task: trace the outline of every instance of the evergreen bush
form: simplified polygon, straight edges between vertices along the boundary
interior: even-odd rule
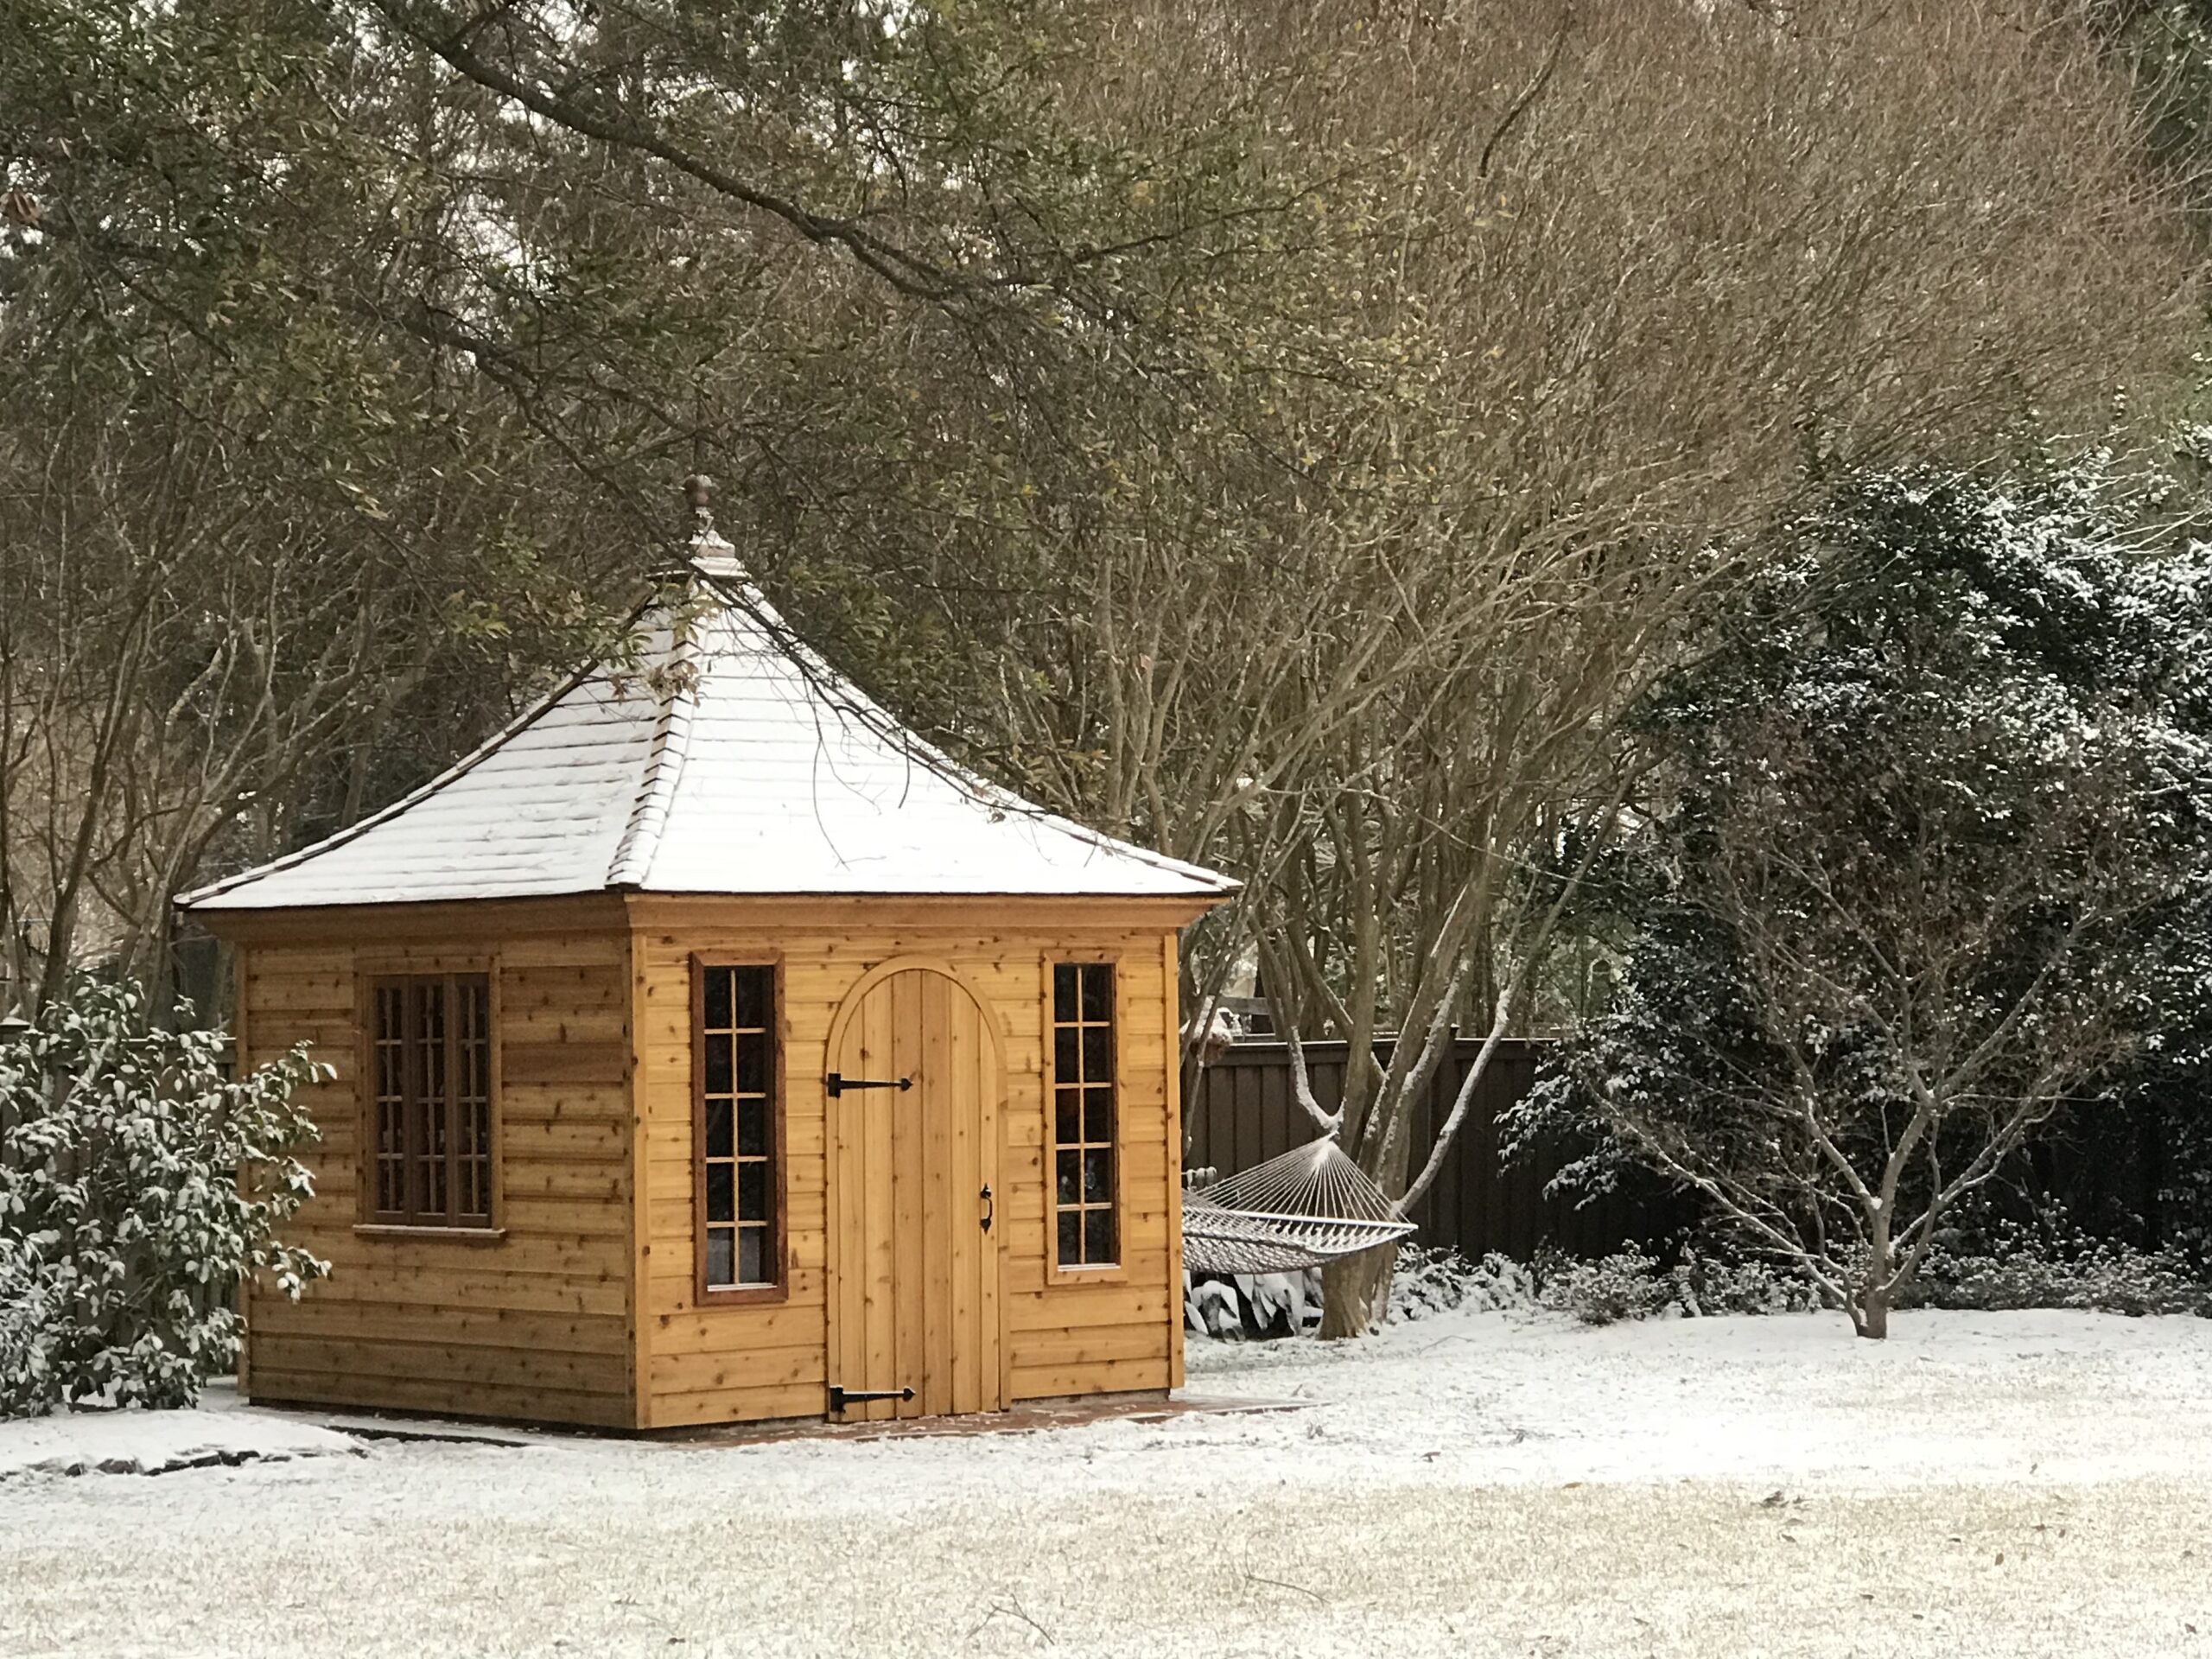
[[[233,1298],[240,1277],[255,1274],[289,1297],[327,1268],[306,1251],[279,1242],[276,1232],[313,1192],[308,1172],[292,1154],[316,1131],[294,1100],[299,1086],[332,1075],[300,1049],[235,1079],[225,1077],[219,1032],[149,1029],[137,989],[86,980],[44,1007],[30,1032],[0,1047],[0,1417],[95,1406],[180,1407],[195,1402],[204,1378],[233,1363],[242,1332]]]

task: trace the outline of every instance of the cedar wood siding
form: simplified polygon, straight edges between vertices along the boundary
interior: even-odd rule
[[[305,1039],[338,1077],[310,1090],[307,1103],[323,1139],[304,1153],[317,1189],[287,1234],[332,1265],[296,1305],[263,1287],[251,1296],[242,1379],[250,1398],[622,1427],[634,1419],[629,1279],[628,938],[618,907],[601,899],[445,908],[442,917],[355,912],[315,925],[272,918],[240,943],[240,1033],[245,1058],[264,1060]],[[354,1230],[362,1218],[364,1009],[366,979],[378,972],[472,971],[493,967],[493,1136],[496,1241],[366,1236]]]
[[[224,926],[238,945],[241,1059],[264,1060],[304,1039],[338,1075],[307,1096],[324,1139],[304,1153],[318,1189],[287,1233],[333,1266],[295,1305],[264,1287],[251,1296],[241,1379],[251,1399],[641,1428],[823,1415],[826,1383],[826,1041],[840,1002],[869,969],[894,957],[944,963],[985,997],[1005,1061],[1000,1203],[1004,1376],[1008,1400],[1173,1388],[1182,1382],[1179,1217],[1180,1118],[1174,1065],[1176,930],[1188,906],[863,899],[778,901],[594,895],[569,899],[277,913]],[[470,971],[493,964],[495,1243],[360,1234],[365,980],[377,972]],[[693,955],[779,962],[789,1295],[774,1303],[702,1305],[696,1288],[691,977]],[[1053,1273],[1047,1260],[1045,1084],[1048,963],[1109,958],[1117,963],[1121,1267],[1085,1280]]]
[[[1180,1134],[1170,1062],[1175,934],[1149,922],[1140,930],[1084,919],[989,927],[987,905],[962,904],[957,921],[939,908],[879,903],[874,925],[858,906],[834,928],[789,926],[740,900],[634,899],[633,976],[647,1238],[640,1356],[648,1382],[643,1427],[823,1415],[827,1377],[827,1041],[841,1002],[869,969],[896,957],[944,963],[984,995],[1001,1046],[1007,1090],[1001,1104],[1001,1294],[1008,1399],[1165,1389],[1180,1382],[1181,1315],[1177,1239]],[[780,963],[789,1297],[768,1306],[701,1306],[695,1281],[690,959],[694,957],[775,958]],[[1045,973],[1052,959],[1118,961],[1122,1269],[1091,1282],[1055,1282],[1046,1261]]]

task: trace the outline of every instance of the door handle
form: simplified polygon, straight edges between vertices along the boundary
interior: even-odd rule
[[[981,1190],[980,1198],[986,1207],[981,1223],[982,1230],[987,1233],[990,1230],[995,1218],[995,1200],[991,1187],[987,1184]]]

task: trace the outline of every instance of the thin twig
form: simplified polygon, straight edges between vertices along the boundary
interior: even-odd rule
[[[1545,88],[1557,67],[1568,34],[1574,21],[1571,7],[1565,11],[1544,61],[1531,83],[1510,108],[1484,143],[1478,162],[1478,177],[1487,178],[1494,151]]]
[[[981,1622],[968,1632],[970,1638],[981,1633],[995,1618],[1003,1614],[1017,1618],[1041,1636],[1048,1646],[1057,1646],[1057,1642],[1052,1634],[1022,1608],[1017,1601],[1009,1600],[1006,1602],[994,1602]]]
[[[1245,1568],[1240,1568],[1241,1576],[1248,1582],[1269,1586],[1309,1597],[1318,1604],[1326,1605],[1325,1598],[1303,1586],[1255,1573]]]

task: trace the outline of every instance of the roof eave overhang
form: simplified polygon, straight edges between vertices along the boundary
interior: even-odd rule
[[[621,894],[607,889],[584,892],[478,898],[375,901],[346,905],[198,906],[179,908],[216,938],[235,944],[276,940],[305,943],[323,938],[340,944],[368,938],[452,939],[461,929],[481,935],[487,918],[496,918],[496,931],[505,934],[601,928],[618,931],[626,925]]]
[[[986,908],[993,925],[1028,930],[1068,925],[1137,928],[1185,926],[1236,894],[1233,886],[1221,891],[1164,894],[805,893],[746,894],[610,889],[562,894],[382,901],[335,906],[196,907],[185,912],[211,933],[229,942],[398,939],[437,940],[491,929],[501,934],[683,923],[793,930],[861,919],[908,918],[927,925],[945,925],[957,917],[971,925],[973,912]]]
[[[642,925],[684,923],[784,929],[817,928],[868,919],[912,918],[923,925],[959,925],[972,928],[976,912],[985,912],[990,925],[1027,931],[1052,927],[1141,928],[1186,926],[1236,894],[1234,887],[1224,891],[1179,893],[805,893],[736,894],[706,892],[635,891],[627,895],[628,906]]]

